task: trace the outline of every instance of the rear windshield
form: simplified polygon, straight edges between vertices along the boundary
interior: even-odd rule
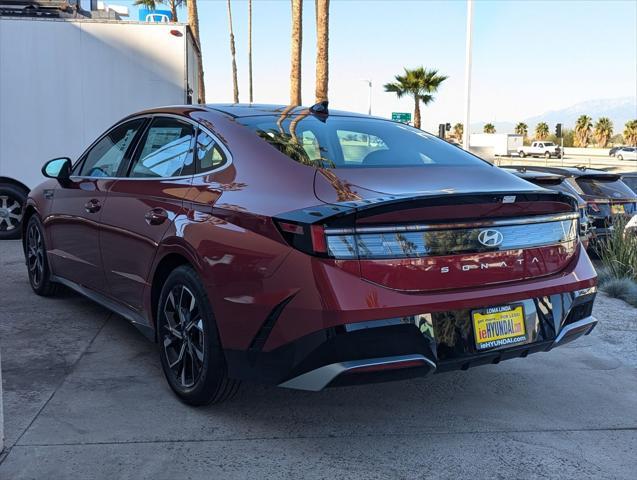
[[[606,180],[600,178],[580,177],[575,181],[585,195],[598,196],[612,198],[634,198],[635,194],[625,183],[615,177],[610,177]]]
[[[633,192],[637,192],[637,176],[635,177],[624,177],[623,180]]]
[[[251,129],[261,138],[295,161],[310,166],[328,168],[364,168],[451,165],[467,166],[481,164],[485,162],[457,147],[420,130],[403,124],[371,118],[329,116],[322,118],[311,115],[303,114],[283,117],[275,115],[237,118],[238,122]]]

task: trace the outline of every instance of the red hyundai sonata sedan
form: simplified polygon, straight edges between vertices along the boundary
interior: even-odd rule
[[[221,105],[168,107],[141,112],[124,119],[101,136],[73,163],[67,158],[51,160],[42,169],[49,179],[31,192],[25,214],[24,248],[31,286],[38,295],[51,295],[61,283],[120,314],[159,344],[161,364],[170,386],[182,400],[195,406],[223,400],[234,394],[241,379],[317,391],[329,386],[403,378],[466,368],[549,350],[590,332],[597,323],[591,313],[596,290],[596,273],[578,239],[577,201],[569,195],[537,187],[423,131],[378,118],[330,110],[325,103],[308,109],[259,105]]]

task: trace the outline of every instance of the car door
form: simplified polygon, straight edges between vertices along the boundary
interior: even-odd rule
[[[184,215],[183,203],[190,189],[194,171],[193,154],[195,127],[192,123],[173,116],[155,116],[143,134],[131,159],[126,175],[109,186],[108,200],[102,214],[100,241],[106,279],[111,296],[135,310],[141,310],[144,289],[148,283],[149,272],[159,244],[166,235],[175,235],[179,227],[178,219]]]
[[[105,283],[99,246],[99,226],[109,187],[113,182],[118,170],[131,150],[144,122],[142,119],[135,119],[114,127],[94,143],[75,166],[69,181],[50,193],[53,197],[51,212],[45,220],[50,247],[49,256],[54,274],[58,276],[97,291],[104,292]]]

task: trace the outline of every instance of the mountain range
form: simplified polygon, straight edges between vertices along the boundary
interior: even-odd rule
[[[637,118],[637,97],[620,97],[622,98],[602,99],[592,100],[581,102],[566,108],[548,111],[540,115],[534,116],[523,120],[528,126],[530,132],[534,129],[536,124],[543,121],[548,123],[551,131],[556,123],[562,123],[565,128],[573,128],[578,117],[583,114],[591,116],[594,122],[601,116],[609,117],[613,123],[616,133],[621,133],[626,122]],[[513,132],[517,122],[511,121],[493,122],[497,132],[502,133]],[[486,122],[471,123],[471,131],[476,132],[481,131]]]

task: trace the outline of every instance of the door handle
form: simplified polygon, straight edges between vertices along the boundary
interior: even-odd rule
[[[101,204],[99,200],[95,199],[90,199],[85,205],[85,210],[89,213],[94,213],[98,212],[101,208]]]
[[[149,225],[160,225],[168,219],[168,215],[167,211],[162,208],[153,208],[145,214],[145,219]]]

